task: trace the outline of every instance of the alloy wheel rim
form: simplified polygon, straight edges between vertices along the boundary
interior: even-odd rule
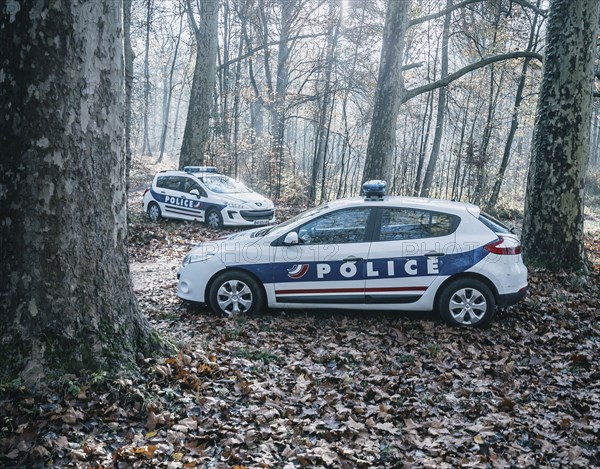
[[[449,310],[452,317],[457,323],[464,325],[473,325],[481,321],[487,312],[488,306],[485,296],[478,290],[474,288],[463,288],[453,293],[449,302]]]
[[[244,282],[237,280],[228,280],[219,287],[217,294],[217,302],[221,310],[228,316],[236,315],[249,310],[252,305],[253,298],[251,289]]]

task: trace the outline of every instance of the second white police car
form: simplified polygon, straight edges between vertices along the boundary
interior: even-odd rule
[[[363,187],[365,197],[336,200],[307,211],[279,225],[237,233],[224,238],[198,245],[186,256],[179,271],[178,296],[185,300],[206,303],[216,312],[231,315],[256,312],[264,307],[281,308],[336,308],[370,310],[438,311],[447,323],[458,326],[487,326],[492,319],[497,307],[507,307],[519,301],[527,291],[527,270],[522,262],[520,239],[504,226],[471,204],[431,199],[384,196],[385,181],[368,181]]]
[[[218,172],[216,168],[211,166],[186,166],[183,171],[162,171],[155,176],[151,186],[144,192],[143,199],[144,210],[152,221],[156,221],[161,218],[171,218],[205,222],[210,228],[220,228],[224,226],[249,226],[266,225],[275,222],[274,205],[272,201],[250,189],[240,182]]]

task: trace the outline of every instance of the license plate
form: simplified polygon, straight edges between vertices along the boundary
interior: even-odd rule
[[[268,222],[268,220],[255,220],[254,223],[256,225],[266,225]]]

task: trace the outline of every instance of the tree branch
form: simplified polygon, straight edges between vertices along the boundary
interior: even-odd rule
[[[405,71],[424,66],[426,64],[423,62],[414,62],[414,63],[403,65],[401,68],[402,71]]]
[[[518,58],[534,58],[543,63],[543,56],[535,52],[523,51],[517,51],[509,53],[496,55],[466,66],[459,70],[439,80],[406,91],[402,100],[403,103],[419,95],[447,85],[468,73],[496,62]]]
[[[474,3],[478,3],[484,0],[463,0],[463,1],[452,6],[444,9],[432,14],[409,20],[408,27],[423,23],[427,21],[439,18],[445,16],[447,13]],[[524,7],[529,8],[536,12],[542,16],[547,16],[547,10],[541,9],[525,0],[511,0],[512,2],[520,5]]]
[[[454,5],[450,7],[429,15],[423,16],[418,18],[410,19],[408,23],[408,27],[423,23],[427,21],[439,18],[445,16],[447,13],[471,4],[475,3],[479,3],[484,0],[463,0],[463,1]]]
[[[327,35],[327,33],[317,33],[315,34],[309,34],[301,35],[290,37],[284,40],[274,41],[269,42],[255,47],[249,50],[245,53],[238,57],[232,59],[220,65],[217,69],[218,72],[229,66],[235,63],[250,57],[256,53],[269,47],[280,45],[287,42],[292,42],[298,40],[318,37]]]

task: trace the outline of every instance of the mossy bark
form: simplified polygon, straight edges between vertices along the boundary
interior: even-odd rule
[[[593,67],[594,63],[598,14],[598,0],[552,0],[549,11],[544,68],[533,142],[533,149],[528,178],[523,239],[527,264],[554,270],[580,270],[585,268],[585,259],[583,245],[583,198],[584,178],[588,161],[592,103]]]
[[[42,385],[54,374],[106,371],[116,373],[135,369],[137,351],[162,347],[137,305],[130,280],[127,252],[124,135],[124,90],[122,12],[121,3],[108,0],[93,2],[40,2],[32,0],[13,3],[12,11],[4,10],[0,38],[4,50],[0,73],[0,142],[3,154],[0,164],[0,247],[2,262],[0,285],[0,374],[7,378],[19,376],[26,385]]]

